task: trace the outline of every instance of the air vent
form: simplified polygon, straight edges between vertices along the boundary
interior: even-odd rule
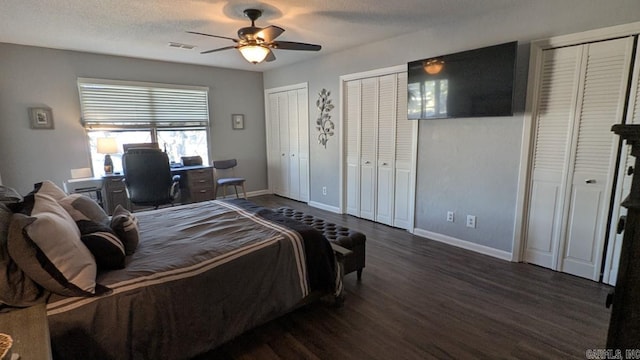
[[[197,46],[193,45],[185,44],[173,42],[169,42],[168,44],[170,47],[186,49],[187,50],[191,50],[195,48]]]

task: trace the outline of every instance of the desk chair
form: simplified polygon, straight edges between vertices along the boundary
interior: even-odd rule
[[[241,185],[245,200],[247,197],[244,184],[246,179],[238,177],[235,178],[234,169],[237,165],[236,159],[231,159],[228,160],[213,161],[214,175],[215,181],[214,198],[217,197],[218,190],[222,185],[223,189],[223,197],[226,197],[226,190],[227,186],[234,186],[236,197],[239,198],[237,187]]]
[[[158,149],[148,148],[138,148],[128,150],[122,157],[124,175],[127,192],[131,203],[135,205],[146,206],[152,206],[156,209],[161,205],[169,204],[173,205],[173,201],[177,198],[179,187],[180,176],[176,175],[172,177],[168,158],[167,154]]]

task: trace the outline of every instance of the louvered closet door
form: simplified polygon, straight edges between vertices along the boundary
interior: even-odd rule
[[[558,246],[562,216],[562,185],[567,174],[569,146],[571,142],[570,125],[573,121],[580,73],[581,46],[547,50],[543,52],[541,81],[537,101],[537,106],[535,115],[536,129],[534,144],[533,167],[531,184],[525,257],[527,262],[550,268],[556,269]]]
[[[290,188],[289,184],[290,178],[290,162],[289,158],[290,154],[289,149],[289,103],[288,94],[285,92],[281,93],[278,93],[278,118],[277,118],[279,130],[279,142],[280,150],[279,148],[280,160],[280,177],[279,188],[275,190],[277,194],[287,197],[290,197]]]
[[[633,173],[629,173],[628,169],[635,167],[635,157],[630,155],[631,149],[630,145],[621,147],[621,165],[618,171],[618,180],[616,190],[615,202],[613,207],[614,211],[612,217],[613,224],[616,224],[620,217],[627,215],[627,209],[621,206],[622,201],[627,197],[630,191]],[[609,242],[606,254],[606,262],[603,277],[603,282],[613,285],[616,284],[621,248],[624,232],[618,234],[617,230],[617,226],[612,226],[609,232]],[[633,69],[632,85],[630,89],[629,103],[626,120],[626,124],[640,124],[640,56],[636,55]],[[636,48],[636,54],[640,51],[640,42]],[[640,169],[634,169],[637,174]]]
[[[632,40],[627,38],[545,51],[543,55],[543,71],[537,106],[535,110],[537,122],[527,237],[526,260],[546,267],[597,280],[602,256],[602,244],[606,235],[606,225],[613,179],[618,138],[610,131],[612,125],[621,121],[630,62]]]
[[[396,93],[397,99],[396,113],[395,144],[395,193],[393,226],[408,229],[412,229],[413,206],[414,202],[412,201],[413,195],[412,191],[414,182],[412,174],[413,150],[414,132],[417,132],[417,121],[407,119],[407,73],[399,73],[397,76],[397,89]]]
[[[395,135],[396,118],[397,88],[397,74],[393,74],[379,77],[378,86],[378,100],[377,157],[377,200],[375,221],[389,225],[393,225],[393,216],[394,194],[395,190],[394,183]]]
[[[359,159],[360,137],[358,136],[360,132],[361,106],[361,80],[354,80],[346,83],[346,90],[344,93],[344,103],[346,107],[345,118],[344,122],[345,126],[346,146],[346,189],[347,213],[356,216],[360,217],[360,192],[359,188],[360,178]]]
[[[362,79],[361,94],[361,132],[360,137],[361,141],[360,156],[360,217],[371,220],[375,220],[376,192],[377,183],[376,168],[376,146],[378,115],[378,78]]]
[[[273,93],[268,95],[269,107],[269,115],[270,123],[268,127],[269,135],[268,167],[269,171],[269,179],[272,189],[276,194],[280,194],[283,190],[281,173],[280,138],[279,113],[278,94],[273,94]]]
[[[289,175],[289,197],[298,200],[300,195],[300,181],[299,152],[299,127],[298,96],[297,91],[287,91],[288,103],[288,123],[287,134],[289,142],[289,150],[288,154],[289,170],[288,177]]]
[[[577,105],[579,110],[578,122],[575,126],[577,133],[574,170],[567,194],[570,198],[569,214],[567,224],[566,238],[560,270],[572,274],[598,280],[602,257],[603,245],[606,234],[607,216],[609,208],[619,137],[611,132],[611,125],[622,122],[628,80],[633,41],[632,37],[585,45],[583,50],[584,81],[583,91]]]
[[[308,202],[309,200],[309,180],[308,176],[309,172],[309,130],[308,107],[308,97],[307,88],[297,90],[298,112],[298,131],[297,135],[298,139],[298,144],[299,190],[299,195],[298,200]]]

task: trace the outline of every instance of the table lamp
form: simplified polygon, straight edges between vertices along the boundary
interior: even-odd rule
[[[105,174],[113,174],[113,163],[110,154],[117,153],[118,151],[118,146],[115,138],[97,138],[97,152],[101,154],[105,154],[104,164],[104,168]]]

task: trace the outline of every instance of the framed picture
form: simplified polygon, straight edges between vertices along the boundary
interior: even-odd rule
[[[232,127],[235,131],[236,130],[244,129],[244,115],[242,114],[233,114],[231,115],[232,123]]]
[[[52,111],[50,108],[29,108],[30,125],[32,129],[54,129],[54,124],[53,120]]]

